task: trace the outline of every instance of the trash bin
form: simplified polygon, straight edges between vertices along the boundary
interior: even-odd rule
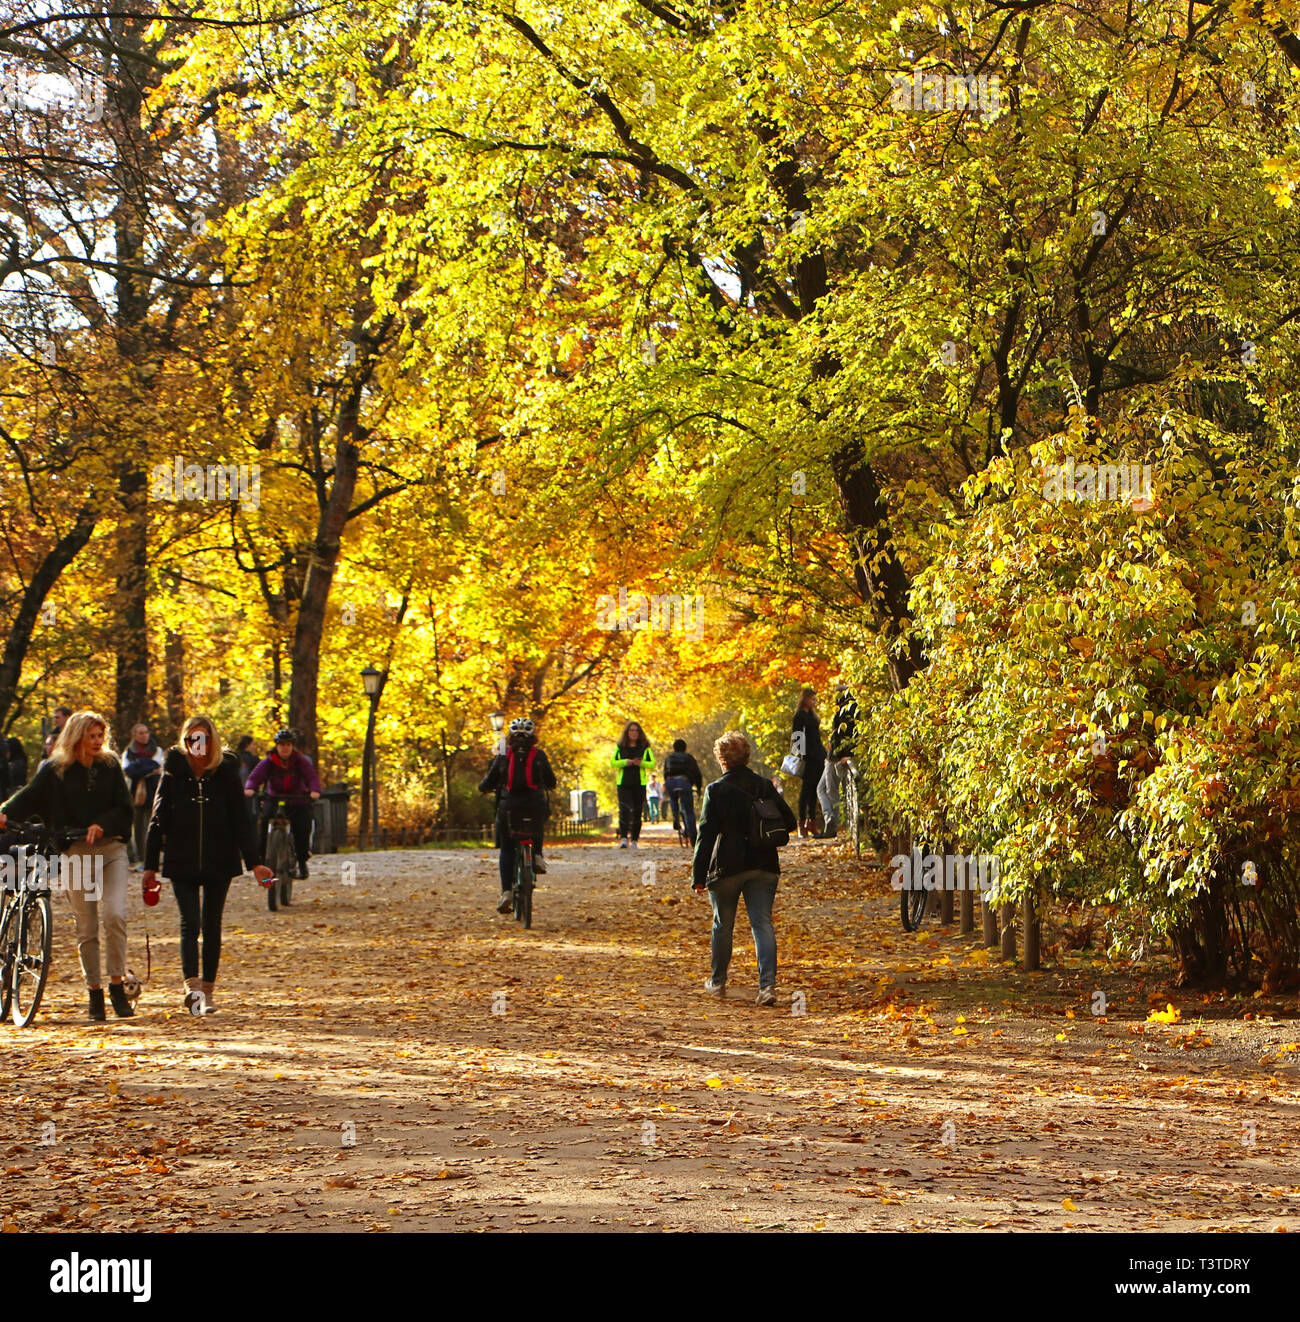
[[[321,798],[313,804],[313,816],[315,827],[313,842],[313,852],[318,854],[338,852],[339,847],[346,844],[347,830],[348,803],[352,792],[350,786],[342,784],[323,788]]]
[[[573,820],[582,821],[591,821],[597,816],[597,795],[595,791],[589,790],[572,790],[570,794],[570,812]]]

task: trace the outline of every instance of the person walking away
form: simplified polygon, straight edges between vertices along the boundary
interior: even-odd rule
[[[158,870],[171,882],[180,917],[180,939],[185,1009],[192,1012],[213,1013],[214,986],[220,961],[224,907],[233,878],[248,869],[262,884],[271,880],[271,870],[258,862],[256,833],[242,790],[236,753],[223,749],[212,719],[197,714],[185,720],[178,745],[167,752],[153,804],[144,849],[143,887],[146,894],[159,891]]]
[[[833,722],[827,759],[817,790],[824,821],[824,829],[819,838],[827,839],[835,838],[838,833],[838,814],[840,791],[849,774],[856,741],[858,707],[846,683],[837,686],[836,710]]]
[[[260,761],[252,735],[245,734],[240,737],[236,751],[240,781],[242,786],[246,784],[248,777]]]
[[[10,817],[23,821],[38,815],[53,832],[84,831],[84,839],[65,850],[68,856],[79,856],[80,883],[66,888],[75,917],[80,965],[89,996],[89,1019],[102,1023],[106,1018],[101,966],[100,919],[102,909],[111,1002],[117,1017],[131,1017],[134,1012],[121,984],[126,974],[128,872],[125,841],[131,829],[131,803],[121,765],[108,743],[108,722],[98,713],[84,710],[67,716],[48,761],[41,766],[32,782],[0,805],[0,830]],[[102,882],[89,887],[83,883],[102,867]]]
[[[815,689],[804,688],[794,715],[792,725],[792,747],[794,752],[804,757],[798,816],[798,832],[801,837],[813,836],[814,815],[817,809],[817,788],[824,770],[826,754],[820,731],[820,722],[815,709]]]
[[[246,786],[247,779],[260,760],[252,734],[246,734],[241,736],[236,749],[241,787]],[[245,799],[246,812],[255,829],[257,820],[253,801]]]
[[[648,820],[652,823],[657,823],[660,818],[661,786],[657,777],[652,771],[647,786],[647,798],[649,814]]]
[[[611,758],[611,765],[615,768],[619,815],[619,849],[638,848],[646,784],[653,765],[652,749],[640,725],[634,721],[628,721]]]
[[[517,843],[510,832],[511,815],[536,822],[536,830],[532,838],[533,868],[538,875],[549,871],[542,856],[545,820],[549,815],[548,791],[556,788],[557,781],[546,754],[538,745],[535,726],[530,718],[517,718],[510,723],[505,754],[496,755],[479,787],[481,793],[496,792],[496,841],[499,852],[500,895],[496,911],[504,915],[512,912]]]
[[[162,773],[164,755],[146,724],[140,723],[133,728],[131,741],[123,751],[121,761],[133,807],[133,832],[134,866],[143,867],[145,835],[158,782]]]
[[[11,736],[6,740],[6,751],[9,793],[15,792],[27,783],[28,765],[27,756],[22,743],[18,738]]]
[[[694,793],[703,787],[702,773],[696,760],[688,751],[685,740],[679,738],[674,740],[672,750],[667,757],[663,766],[664,788],[669,797],[675,831],[682,825],[686,837],[692,846],[696,843],[697,831],[694,804]]]
[[[714,752],[725,774],[706,788],[693,860],[692,887],[698,895],[707,888],[712,907],[711,972],[704,989],[717,997],[723,997],[733,948],[733,930],[739,902],[743,896],[754,942],[759,975],[758,1006],[771,1006],[776,1002],[777,948],[772,916],[780,870],[777,848],[796,827],[795,815],[770,783],[748,768],[752,748],[744,734],[731,730],[715,741]]]
[[[283,728],[276,734],[274,751],[255,766],[246,779],[244,793],[250,800],[264,785],[267,799],[258,817],[259,861],[264,861],[267,836],[277,800],[286,799],[285,811],[291,825],[300,879],[308,879],[307,861],[309,856],[312,822],[311,802],[320,799],[321,785],[312,760],[294,748],[293,730]]]

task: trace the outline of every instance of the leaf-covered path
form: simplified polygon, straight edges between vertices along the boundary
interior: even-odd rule
[[[1300,1228],[1295,1007],[1222,1004],[1078,958],[1032,977],[990,963],[974,937],[902,934],[884,873],[845,861],[833,846],[804,842],[788,848],[777,908],[781,1004],[755,1007],[753,950],[741,915],[728,1000],[706,997],[708,906],[685,886],[685,857],[659,827],[635,854],[592,845],[555,849],[530,933],[494,913],[496,865],[492,852],[403,852],[318,859],[292,910],[272,915],[251,881],[233,890],[216,1016],[200,1020],[179,1011],[176,922],[169,895],[150,915],[155,977],[133,1021],[85,1022],[67,909],[56,908],[56,964],[46,1006],[31,1029],[0,1028],[6,1099],[0,1113],[5,1228],[432,1229],[1133,1229]],[[133,901],[132,961],[142,972],[144,909]],[[1148,1025],[1149,1006],[1173,1000],[1180,1022]],[[1095,988],[1109,997],[1107,1020],[1088,1014]],[[344,862],[356,863],[355,884],[343,885]]]

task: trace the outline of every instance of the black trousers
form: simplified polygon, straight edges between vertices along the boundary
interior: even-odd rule
[[[818,809],[817,788],[825,768],[825,755],[815,759],[810,756],[806,757],[799,799],[798,817],[800,821],[811,820],[816,816]]]
[[[634,788],[619,787],[618,792],[619,822],[619,839],[630,839],[634,841],[639,839],[645,796],[644,788],[638,785]]]
[[[309,856],[309,848],[313,821],[311,804],[289,804],[285,805],[285,813],[289,820],[298,862],[300,866],[305,865]],[[275,815],[273,810],[259,815],[259,856],[264,863],[266,854],[266,845],[270,822]]]
[[[532,850],[534,858],[542,857],[546,806],[544,796],[538,795],[508,802],[504,799],[498,806],[496,823],[501,887],[503,892],[511,891],[514,885],[517,850],[517,843],[508,829],[508,816],[512,808],[521,813],[531,815],[538,823],[538,829],[531,839]]]
[[[172,885],[180,913],[180,939],[183,977],[188,978],[200,977],[199,940],[202,936],[202,981],[215,982],[221,953],[222,923],[224,908],[231,880],[201,877],[190,879],[172,879]]]

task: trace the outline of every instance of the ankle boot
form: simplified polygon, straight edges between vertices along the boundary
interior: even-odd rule
[[[214,983],[210,981],[199,981],[199,989],[203,996],[204,1012],[209,1014],[217,1012],[213,1003],[214,987]]]
[[[117,983],[110,983],[109,990],[111,1003],[117,1017],[132,1017],[135,1012],[125,993],[124,985]]]
[[[186,977],[185,982],[186,991],[183,1002],[183,1007],[187,1012],[194,1013],[201,1000],[201,983],[197,977]]]
[[[88,1012],[90,1020],[103,1023],[106,1019],[104,993],[102,988],[88,989],[89,1003]]]

